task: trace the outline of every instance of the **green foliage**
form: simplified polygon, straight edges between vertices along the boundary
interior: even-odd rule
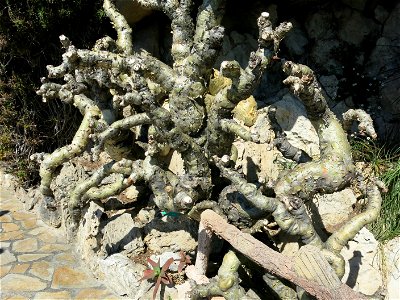
[[[383,201],[380,215],[376,221],[369,226],[376,238],[380,241],[386,241],[400,235],[400,148],[388,149],[384,146],[380,145],[376,142],[358,138],[354,138],[351,142],[355,161],[362,161],[367,163],[371,169],[374,176],[376,176],[383,181],[388,189],[387,193],[383,194]]]
[[[40,78],[47,74],[46,65],[51,64],[55,65],[59,64],[62,50],[58,38],[61,34],[65,34],[80,48],[90,48],[98,38],[104,35],[112,30],[102,10],[102,0],[2,0],[0,4],[0,107],[0,159],[6,161],[11,170],[27,185],[34,183],[38,178],[37,168],[29,160],[29,156],[35,152],[51,152],[71,140],[81,119],[81,115],[71,106],[57,102],[43,104],[35,92],[40,87]]]
[[[397,236],[400,236],[400,160],[397,160],[397,162],[392,164],[392,166],[383,173],[381,177],[385,183],[388,189],[387,193],[383,195],[383,202],[380,216],[378,217],[377,221],[370,225],[373,233],[374,233],[378,240],[383,241],[389,240]]]

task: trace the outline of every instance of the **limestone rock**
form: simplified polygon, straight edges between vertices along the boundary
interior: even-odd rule
[[[18,264],[14,265],[14,266],[10,272],[13,273],[17,273],[21,274],[26,272],[25,271],[30,267],[30,264],[28,263],[24,263],[22,264]],[[40,277],[39,275],[38,277]]]
[[[81,254],[84,260],[87,259],[92,258],[93,254],[100,246],[98,242],[98,238],[100,225],[100,219],[104,211],[102,207],[95,202],[90,202],[89,207],[83,218],[85,222],[81,222],[81,223],[77,232],[77,246],[78,250]]]
[[[144,241],[147,246],[147,249],[155,253],[161,253],[167,251],[178,252],[181,250],[192,254],[197,246],[196,239],[198,226],[196,222],[183,215],[176,217],[164,217],[161,219],[155,218],[148,224],[144,227],[145,233]]]
[[[4,265],[6,266],[0,265],[0,278],[4,277],[10,270],[12,266],[13,265]]]
[[[3,223],[2,226],[2,231],[0,232],[7,232],[16,231],[20,229],[20,226],[14,223]]]
[[[303,105],[300,101],[290,94],[287,94],[283,96],[282,100],[274,104],[277,108],[276,117],[278,122],[287,135],[289,143],[305,151],[312,157],[319,156],[319,140],[315,129],[307,117],[307,114]]]
[[[385,282],[386,288],[386,295],[385,299],[389,300],[392,299],[400,299],[400,237],[396,237],[384,245],[384,267],[383,269],[385,278],[386,278]]]
[[[102,274],[103,280],[107,287],[119,295],[127,295],[129,299],[144,299],[143,296],[150,287],[152,285],[146,280],[139,282],[140,278],[143,276],[143,272],[146,268],[145,266],[132,261],[125,256],[119,253],[110,256],[99,262],[99,267],[98,272]]]
[[[51,254],[22,254],[18,256],[18,261],[20,262],[24,262],[35,261],[48,256]]]
[[[130,186],[124,192],[124,194],[130,201],[134,201],[138,198],[139,192],[136,186]]]
[[[324,228],[328,232],[332,233],[342,224],[347,221],[350,215],[353,211],[353,206],[357,201],[356,197],[353,192],[352,189],[348,188],[341,191],[330,194],[317,194],[313,199],[313,205],[309,205],[311,212],[313,220],[315,221],[317,226]]]
[[[274,162],[279,154],[276,150],[267,148],[271,146],[264,144],[258,144],[251,142],[236,141],[234,144],[238,151],[238,156],[235,167],[237,168],[241,168],[246,177],[249,182],[253,182],[260,181],[265,182],[270,179],[276,180],[278,176],[279,172],[278,166]]]
[[[356,291],[360,292],[367,295],[372,295],[382,287],[383,283],[383,279],[381,273],[380,274],[378,243],[371,232],[364,228],[354,237],[354,239],[348,242],[348,246],[343,248],[341,252],[345,260],[345,274],[341,281],[348,285]]]
[[[114,296],[107,291],[107,290],[95,288],[87,288],[89,289],[84,289],[80,290],[75,299],[77,300],[96,299],[101,299],[114,300],[121,299],[118,297]]]
[[[180,153],[175,150],[172,153],[171,157],[170,157],[168,169],[172,172],[177,175],[182,175],[185,173],[184,168],[184,162],[182,158]]]
[[[123,214],[112,217],[110,221],[104,226],[101,246],[104,253],[111,254],[119,252],[128,256],[136,255],[144,251],[144,245],[142,237],[141,225],[135,222],[132,218],[131,214],[127,213],[123,213]]]

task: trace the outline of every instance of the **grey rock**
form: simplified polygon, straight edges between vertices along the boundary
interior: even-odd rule
[[[44,222],[48,225],[57,228],[61,226],[62,222],[62,212],[61,207],[59,203],[51,204],[48,203],[50,202],[54,202],[54,199],[50,197],[42,197],[41,201],[39,203],[38,212],[41,219]]]
[[[293,26],[292,30],[286,35],[283,41],[283,42],[288,49],[291,54],[294,55],[300,56],[304,54],[305,54],[305,48],[308,44],[308,40],[305,33],[303,31],[300,26],[302,26],[295,20],[289,20],[292,22]]]
[[[379,33],[380,26],[371,19],[364,17],[360,12],[349,9],[344,9],[337,14],[339,26],[338,30],[339,38],[349,44],[355,46],[359,46],[368,38],[376,38]]]
[[[344,113],[350,109],[350,108],[352,108],[347,105],[345,99],[344,101],[336,102],[338,103],[333,103],[332,106],[330,106],[331,109],[335,114],[338,119],[338,120],[343,121],[343,113]],[[357,128],[356,126],[355,128]]]
[[[197,246],[196,240],[197,236],[198,224],[184,215],[181,215],[177,217],[171,217],[155,218],[144,227],[145,233],[144,241],[147,246],[147,249],[156,253],[161,253],[167,251],[175,252],[184,251],[188,253],[193,253],[193,252]]]
[[[143,265],[135,263],[122,254],[114,254],[99,262],[98,272],[104,276],[104,282],[111,290],[119,295],[125,295],[129,297],[129,299],[144,299],[143,296],[151,286],[150,282],[145,280],[140,282],[140,280],[146,267]]]
[[[355,9],[363,11],[367,3],[367,0],[342,0],[343,3]]]
[[[125,296],[129,299],[135,300],[144,299],[151,299],[155,282],[148,280],[141,280],[144,270],[148,268],[143,265],[133,262],[121,254],[115,254],[101,261],[99,265],[99,273],[102,273],[105,284],[113,291],[119,295]],[[169,296],[173,299],[178,299],[178,293],[175,287],[168,286],[164,286],[165,290],[163,294],[164,298],[161,294],[161,289],[159,289],[155,299],[165,299]]]
[[[383,283],[382,275],[380,272],[379,258],[379,245],[372,233],[365,228],[363,228],[354,238],[353,240],[349,241],[348,246],[342,249],[341,254],[345,260],[345,274],[341,281],[347,284],[356,291],[360,292],[366,295],[372,295],[382,287]]]
[[[353,189],[348,188],[341,191],[330,194],[318,194],[312,199],[313,205],[309,205],[312,217],[319,232],[321,232],[321,228],[323,228],[328,232],[333,233],[341,225],[346,221],[347,221],[353,211],[353,206],[357,201],[357,199],[352,190]]]
[[[306,21],[305,26],[309,38],[317,40],[321,40],[321,39],[325,40],[330,39],[335,37],[335,28],[331,25],[335,23],[334,22],[333,15],[330,11],[323,10],[311,15]]]
[[[380,93],[381,100],[379,104],[385,112],[392,115],[396,115],[400,113],[400,105],[398,105],[398,99],[400,98],[393,95],[400,95],[400,78],[398,75],[398,71],[400,68],[400,58],[399,54],[400,40],[400,33],[398,29],[400,26],[400,2],[392,11],[386,21],[383,28],[382,36],[377,40],[376,45],[371,54],[367,62],[366,69],[371,75],[381,80]]]
[[[311,50],[311,57],[315,64],[323,71],[329,74],[339,75],[342,73],[341,62],[336,58],[334,58],[334,53],[343,48],[343,45],[338,40],[333,38],[334,39],[325,39],[327,40],[320,39],[316,41]]]
[[[400,241],[400,237],[397,237],[384,244],[384,261],[385,263],[383,268],[383,272],[385,272],[385,278],[386,294],[385,299],[389,300],[392,299],[400,299]]]
[[[387,19],[389,15],[389,13],[383,6],[379,5],[378,4],[374,11],[374,15],[376,20],[381,23],[384,23]]]
[[[277,179],[280,171],[278,165],[274,163],[275,159],[281,154],[275,149],[273,149],[271,145],[261,144],[250,142],[237,141],[234,144],[238,151],[238,157],[236,161],[235,168],[241,168],[246,177],[249,182],[266,182],[270,179],[275,180]]]
[[[237,60],[243,69],[247,66],[250,53],[256,50],[258,46],[257,40],[252,36],[248,34],[241,34],[234,31],[229,35],[224,36],[222,48],[221,53],[218,57],[214,66],[215,68],[219,68],[222,61]]]
[[[319,156],[319,140],[315,129],[309,120],[303,104],[292,95],[289,93],[283,96],[282,100],[274,104],[277,108],[276,117],[278,122],[287,135],[289,143],[305,151],[312,157]]]
[[[265,109],[261,109],[257,111],[257,116],[256,120],[254,124],[250,129],[252,134],[253,134],[257,135],[261,144],[266,143],[270,143],[273,139],[273,133],[268,117],[268,111]]]
[[[327,76],[323,76],[319,77],[319,81],[326,93],[332,100],[336,99],[337,95],[339,81],[335,75],[331,75]]]
[[[129,256],[133,256],[138,254],[144,252],[144,244],[142,238],[142,234],[141,225],[137,224],[132,218],[131,214],[127,213],[123,213],[123,214],[112,217],[112,220],[107,223],[104,227],[103,232],[102,243],[102,252],[107,253],[108,255],[119,252],[125,255]]]
[[[41,193],[40,193],[39,189],[35,189],[31,188],[32,189],[29,189],[25,196],[24,207],[27,210],[32,210],[39,201],[41,197]]]
[[[81,254],[83,259],[87,261],[91,259],[93,255],[97,252],[100,247],[99,240],[101,220],[101,216],[103,215],[104,211],[103,207],[94,202],[91,202],[83,218],[84,221],[82,221],[77,232],[77,249]]]

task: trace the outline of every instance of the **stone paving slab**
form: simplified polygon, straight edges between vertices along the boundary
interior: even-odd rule
[[[111,292],[87,270],[74,249],[74,245],[67,243],[65,238],[55,229],[49,227],[39,220],[34,212],[25,211],[22,203],[16,198],[14,193],[4,186],[4,174],[0,172],[0,300],[25,299],[109,299],[122,299]]]

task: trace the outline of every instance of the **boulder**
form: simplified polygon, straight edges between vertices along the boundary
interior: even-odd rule
[[[289,52],[291,55],[300,56],[305,54],[306,50],[306,46],[307,46],[309,42],[305,33],[302,29],[300,23],[293,19],[294,20],[290,20],[293,25],[293,26],[292,30],[290,30],[283,41],[284,45],[288,48]]]
[[[338,33],[340,40],[345,42],[350,45],[361,47],[367,39],[376,39],[379,33],[380,27],[374,20],[366,17],[361,13],[357,11],[347,8],[335,11],[335,15],[337,19],[338,25]]]
[[[366,7],[367,1],[368,0],[342,0],[343,3],[355,9],[362,11]]]
[[[353,289],[366,295],[373,295],[380,290],[383,285],[383,278],[380,272],[379,255],[379,244],[376,240],[371,232],[368,229],[364,228],[348,243],[348,246],[342,249],[341,254],[345,260],[345,274],[342,279],[342,282],[347,284]]]
[[[144,252],[144,243],[142,239],[142,225],[133,220],[131,213],[123,213],[111,217],[103,229],[103,235],[101,244],[101,248],[102,252],[108,255],[116,253],[120,253],[125,255],[129,257],[137,255]]]
[[[146,280],[140,281],[146,266],[136,263],[129,259],[123,254],[118,253],[110,256],[103,260],[99,261],[98,275],[108,287],[110,289],[115,293],[122,296],[122,295],[126,296],[130,299],[145,299],[144,296],[151,287],[152,283]]]
[[[376,45],[367,61],[366,70],[371,73],[371,76],[375,76],[382,81],[381,88],[381,105],[383,109],[393,114],[400,113],[400,109],[397,101],[395,100],[399,97],[393,97],[393,95],[400,95],[400,78],[398,75],[398,71],[400,67],[400,58],[398,50],[400,46],[400,34],[398,28],[400,28],[400,2],[390,14],[384,25],[381,37],[376,41]]]
[[[308,203],[314,224],[317,228],[320,233],[322,228],[328,232],[332,233],[340,227],[350,216],[353,212],[353,205],[358,201],[352,189],[348,188],[341,191],[330,194],[318,194],[313,197],[312,204]]]
[[[81,253],[82,258],[87,261],[92,260],[95,255],[100,247],[99,240],[101,220],[101,216],[103,215],[104,211],[103,207],[95,202],[91,202],[87,210],[83,215],[84,221],[80,223],[79,230],[78,228],[76,242],[77,246],[77,250]]]
[[[289,142],[293,145],[303,150],[312,157],[318,157],[320,153],[319,150],[319,140],[315,129],[307,117],[307,113],[303,104],[290,93],[284,95],[280,101],[273,104],[277,107],[276,118],[278,122],[286,134]]]
[[[397,237],[384,244],[383,251],[384,249],[384,265],[383,269],[385,281],[386,290],[386,294],[385,299],[389,300],[392,299],[400,299],[400,241],[400,237]]]
[[[167,216],[160,218],[155,218],[144,227],[144,242],[147,246],[147,250],[156,253],[160,253],[168,251],[175,252],[184,251],[188,253],[193,253],[197,246],[197,240],[198,223],[184,215],[180,215],[178,216]]]

